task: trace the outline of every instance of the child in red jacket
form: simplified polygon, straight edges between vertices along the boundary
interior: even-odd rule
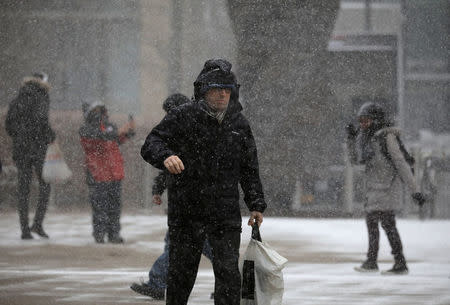
[[[121,194],[121,182],[124,177],[123,157],[119,149],[119,144],[121,144],[134,135],[134,123],[132,120],[120,130],[113,124],[109,122],[106,108],[104,104],[100,102],[96,102],[86,108],[84,114],[85,122],[79,131],[81,142],[85,155],[87,182],[89,189],[89,197],[93,213],[93,234],[94,238],[97,243],[104,243],[104,236],[108,235],[108,241],[112,243],[123,243],[124,241],[120,234]]]

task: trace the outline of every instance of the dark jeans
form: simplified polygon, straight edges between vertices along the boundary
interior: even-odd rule
[[[212,261],[215,278],[214,305],[238,305],[240,302],[240,295],[241,277],[238,268],[239,251],[241,228],[213,228],[199,224],[195,224],[185,227],[169,226],[169,236],[170,240],[169,251],[169,272],[167,284],[166,305],[186,305],[195,282],[202,251],[207,236],[212,249],[213,261]]]
[[[405,262],[405,257],[404,259],[403,252],[402,243],[398,231],[396,227],[395,215],[393,211],[371,211],[366,216],[366,222],[368,230],[369,238],[369,244],[367,256],[368,261],[375,262],[377,261],[379,246],[379,228],[378,224],[380,221],[382,227],[386,233],[388,239],[396,262]]]
[[[44,217],[47,210],[48,203],[50,192],[50,185],[45,182],[42,178],[42,170],[45,157],[45,150],[43,152],[37,155],[30,156],[24,155],[20,155],[20,157],[15,159],[15,163],[18,170],[18,186],[17,190],[18,194],[18,211],[22,233],[29,232],[29,221],[28,217],[29,207],[29,201],[30,187],[32,179],[32,172],[34,168],[39,184],[39,195],[33,225],[36,227],[42,227]]]
[[[89,197],[92,208],[93,216],[93,234],[95,238],[102,239],[107,233],[109,240],[119,236],[120,228],[121,200],[121,181],[112,181],[110,182],[94,182],[89,185]]]
[[[160,289],[165,291],[167,286],[167,280],[169,261],[169,247],[170,243],[169,232],[167,231],[164,241],[165,241],[164,251],[153,264],[149,273],[149,281],[145,284],[151,287],[156,289]],[[207,239],[205,242],[202,252],[212,263],[212,250]]]

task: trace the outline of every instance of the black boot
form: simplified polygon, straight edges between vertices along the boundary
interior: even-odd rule
[[[366,260],[361,266],[355,267],[354,268],[355,271],[362,272],[370,273],[371,272],[378,272],[378,266],[376,262],[374,261],[372,261]]]
[[[121,237],[119,233],[108,233],[108,240],[110,243],[117,244],[122,244],[124,243],[124,239]]]
[[[21,232],[22,232],[21,237],[22,240],[26,240],[33,239],[33,237],[31,234],[30,229],[28,225],[28,217],[22,213],[20,213]]]
[[[392,268],[388,270],[382,272],[383,275],[404,275],[409,273],[407,272],[409,272],[407,267],[406,260],[402,252],[401,252],[397,254],[396,254],[394,258],[395,258],[395,262]]]
[[[95,233],[93,234],[94,238],[94,239],[96,243],[101,243],[102,245],[105,241],[104,240],[104,234]]]
[[[108,238],[109,242],[115,244],[122,244],[124,243],[124,239],[119,235],[116,236],[112,237],[110,237]]]
[[[19,217],[22,235],[21,234],[21,239],[26,240],[33,239],[33,237],[30,232],[29,224],[28,219],[28,209],[26,205],[23,206],[23,207],[19,209]]]
[[[383,275],[404,275],[408,274],[409,270],[408,269],[405,261],[403,260],[404,261],[399,261],[395,262],[392,268],[388,270],[382,272]]]
[[[151,297],[156,300],[164,300],[165,291],[162,289],[154,288],[150,286],[145,283],[139,283],[141,284],[136,283],[132,283],[130,287],[132,290],[142,295],[145,295]]]
[[[32,224],[34,225],[31,228],[31,232],[33,232],[37,234],[41,237],[43,238],[47,238],[48,239],[49,237],[43,229],[41,225]]]
[[[22,231],[21,239],[24,240],[28,240],[33,239],[33,236],[31,234],[29,229],[27,230]]]

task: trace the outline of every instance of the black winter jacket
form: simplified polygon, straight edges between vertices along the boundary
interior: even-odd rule
[[[48,84],[43,82],[38,78],[31,77],[24,79],[24,83],[19,92],[18,96],[10,103],[6,119],[5,126],[7,133],[13,138],[13,158],[16,162],[26,155],[33,156],[40,156],[45,155],[47,145],[55,140],[55,133],[51,128],[48,120],[49,110],[49,88]]]
[[[177,155],[183,162],[185,169],[181,174],[175,175],[170,174],[168,178],[168,225],[186,225],[193,222],[232,227],[241,227],[242,220],[240,212],[238,182],[244,193],[244,200],[249,210],[263,212],[266,207],[261,181],[260,182],[256,145],[248,122],[241,112],[242,108],[239,102],[231,100],[225,117],[221,124],[214,118],[206,113],[201,103],[196,101],[185,104],[169,112],[166,116],[149,134],[141,150],[142,157],[149,163],[160,169],[164,169],[164,160],[171,155]]]

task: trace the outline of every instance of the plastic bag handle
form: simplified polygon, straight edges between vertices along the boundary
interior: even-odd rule
[[[260,234],[259,227],[257,223],[254,223],[252,226],[252,239],[254,239],[260,242],[262,242],[261,236]]]

